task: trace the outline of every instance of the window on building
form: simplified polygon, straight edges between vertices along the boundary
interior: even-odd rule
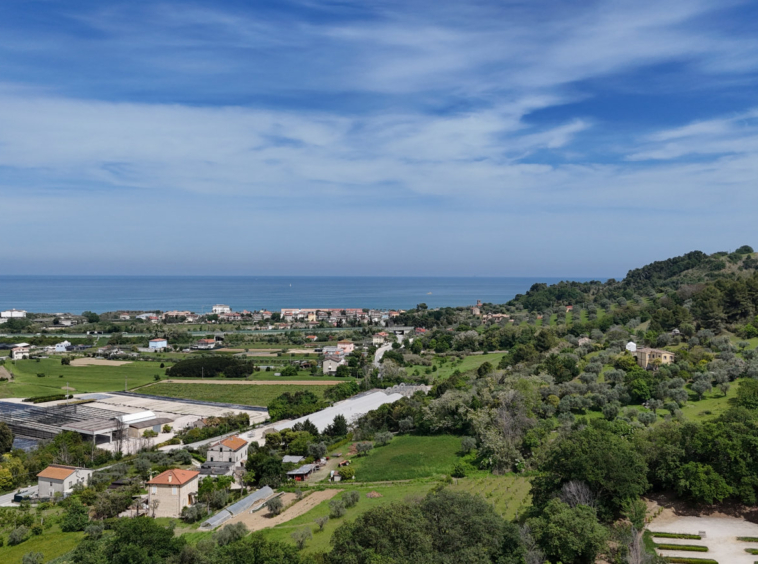
[[[152,486],[152,494],[157,494],[157,486]]]
[[[172,487],[172,495],[177,495],[177,489],[176,487]]]

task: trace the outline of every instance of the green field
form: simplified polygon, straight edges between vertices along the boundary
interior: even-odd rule
[[[393,480],[406,480],[450,474],[455,463],[459,461],[460,438],[448,435],[434,436],[422,436],[402,435],[396,437],[387,445],[375,448],[366,456],[353,458],[353,466],[356,471],[356,480],[363,482],[373,482]]]
[[[126,380],[129,389],[154,381],[154,374],[163,376],[165,372],[158,362],[139,361],[120,366],[65,366],[60,364],[60,358],[50,358],[46,359],[17,361],[15,364],[7,361],[5,367],[14,374],[14,381],[0,383],[0,397],[26,397],[62,393],[62,388],[68,383],[78,393],[114,391],[123,391]],[[44,373],[44,377],[37,376]]]
[[[280,385],[208,384],[160,383],[139,389],[139,393],[180,398],[220,402],[256,406],[267,406],[273,399],[286,392],[294,393],[299,391],[308,390],[321,398],[328,386],[289,385],[285,384]]]
[[[453,491],[463,491],[482,497],[493,505],[496,511],[506,519],[511,520],[519,513],[530,504],[530,485],[527,478],[515,476],[496,476],[488,474],[478,477],[469,477],[456,480],[455,484],[447,487]]]
[[[309,541],[305,549],[306,552],[321,551],[329,551],[329,541],[334,530],[345,522],[354,520],[358,516],[371,508],[393,502],[403,501],[407,498],[423,496],[436,484],[432,482],[420,483],[385,485],[372,485],[349,487],[344,490],[357,490],[361,495],[361,499],[355,507],[347,509],[346,515],[338,519],[330,519],[324,528],[324,532],[316,532],[318,528],[314,521],[319,517],[329,515],[329,502],[323,502],[308,512],[286,523],[273,528],[264,530],[264,535],[270,540],[275,540],[294,544],[290,536],[295,530],[310,526],[314,532],[313,539]],[[367,498],[365,494],[376,491],[383,496],[379,498]]]
[[[437,366],[438,370],[428,375],[437,380],[443,380],[447,378],[456,370],[463,372],[476,369],[485,362],[489,362],[496,368],[505,353],[493,353],[495,354],[471,355],[463,358],[461,362],[453,361],[454,357],[445,357],[449,360],[443,364],[440,362],[441,358],[435,358],[432,363]],[[428,367],[419,365],[410,365],[405,367],[406,372],[412,374],[417,368],[421,374],[425,374],[425,372]]]
[[[45,563],[73,550],[80,542],[84,534],[79,532],[69,533],[60,532],[59,528],[56,526],[52,529],[44,532],[38,536],[32,536],[24,542],[15,546],[10,546],[6,545],[0,548],[0,561],[4,564],[20,564],[24,555],[30,552],[39,552],[43,554]]]

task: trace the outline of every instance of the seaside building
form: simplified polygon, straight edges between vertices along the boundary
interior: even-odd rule
[[[223,304],[217,304],[212,307],[212,313],[218,315],[223,314],[227,314],[232,312],[231,307],[227,305]]]

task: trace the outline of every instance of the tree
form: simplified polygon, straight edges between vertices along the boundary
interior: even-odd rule
[[[332,518],[338,518],[342,517],[346,513],[346,509],[345,504],[343,500],[335,499],[337,500],[331,500],[329,504],[330,516]]]
[[[97,314],[93,312],[89,311],[85,311],[81,314],[86,320],[89,323],[98,323],[100,320],[100,316]]]
[[[469,453],[476,448],[476,440],[474,437],[466,436],[461,439],[461,445],[460,452],[465,455]]]
[[[89,522],[88,509],[82,504],[80,500],[75,497],[68,500],[66,509],[62,517],[60,526],[63,532],[70,532],[83,531]]]
[[[589,564],[594,563],[597,555],[604,547],[607,536],[607,532],[603,526],[599,524],[594,509],[584,505],[578,505],[572,508],[558,499],[552,499],[545,507],[540,517],[529,519],[527,522],[536,541],[544,551],[549,560],[557,562],[580,564]]]
[[[391,432],[383,431],[375,434],[374,439],[377,446],[383,446],[387,444],[392,440],[393,436]]]
[[[222,546],[235,542],[245,537],[249,531],[246,525],[241,522],[226,525],[215,533],[213,535],[213,539],[217,545]]]
[[[348,427],[346,419],[343,414],[339,414],[335,416],[335,417],[331,425],[329,425],[325,431],[325,435],[326,434],[333,437],[345,436],[348,432]]]
[[[318,443],[310,443],[308,446],[308,454],[317,460],[322,458],[326,455],[327,451],[327,445],[323,442]]]
[[[644,424],[646,427],[652,424],[658,419],[655,413],[648,411],[644,412],[640,412],[637,417],[640,423]]]
[[[696,462],[688,462],[679,469],[675,488],[679,495],[688,497],[696,501],[711,505],[715,501],[720,502],[731,494],[732,490],[724,478],[709,465]]]
[[[302,550],[305,548],[307,541],[312,539],[313,537],[312,533],[310,528],[305,528],[294,531],[291,535],[291,537],[297,546],[298,550]]]
[[[356,450],[359,456],[363,456],[367,455],[369,451],[373,449],[373,444],[369,442],[361,442],[356,445]]]
[[[736,402],[738,406],[750,409],[754,409],[758,408],[758,380],[754,379],[741,380],[737,393]]]
[[[691,389],[698,395],[698,399],[702,401],[704,394],[712,390],[712,385],[710,381],[704,379],[700,379],[691,384]]]
[[[319,528],[319,531],[322,532],[324,528],[324,527],[328,522],[330,517],[326,516],[320,516],[322,517],[318,517],[315,521]]]
[[[149,479],[152,466],[149,460],[145,458],[138,458],[134,463],[134,468],[137,473],[143,481]]]
[[[598,511],[603,518],[611,519],[619,514],[626,500],[638,497],[645,493],[648,487],[646,476],[648,468],[641,454],[637,452],[627,440],[601,427],[614,424],[601,421],[596,421],[597,427],[589,427],[573,432],[551,448],[539,468],[543,474],[534,478],[532,484],[533,503],[538,508],[544,507],[560,491],[563,484],[573,480],[577,480],[586,483],[598,498]]]
[[[477,370],[478,377],[483,377],[492,372],[494,369],[493,365],[488,361],[486,361],[480,365]]]
[[[22,564],[44,564],[44,555],[39,552],[31,552],[23,555],[22,560]]]
[[[343,480],[352,480],[356,474],[355,469],[351,466],[344,466],[338,470],[339,477]]]
[[[392,503],[370,509],[352,521],[344,523],[334,531],[331,541],[333,547],[328,560],[334,564],[346,562],[353,564],[369,564],[375,562],[412,562],[420,564],[431,564],[432,542],[431,536],[424,518],[418,506],[413,506],[402,503]]]
[[[283,508],[283,503],[280,497],[278,496],[271,499],[265,504],[268,509],[269,513],[273,516],[279,515]]]
[[[0,422],[0,455],[11,451],[13,444],[14,440],[14,436],[12,431],[5,422]]]
[[[359,491],[351,490],[344,493],[342,497],[347,508],[351,508],[355,506],[358,502],[360,500],[360,496]]]

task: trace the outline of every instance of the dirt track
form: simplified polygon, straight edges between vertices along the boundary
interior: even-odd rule
[[[322,502],[330,499],[339,493],[342,490],[334,489],[313,492],[302,500],[291,505],[283,512],[279,516],[270,517],[266,508],[262,509],[255,513],[245,512],[231,519],[227,523],[243,522],[251,532],[273,527],[291,520],[309,511]],[[295,493],[285,493],[281,497],[285,507],[295,502],[296,498]]]
[[[331,380],[285,380],[281,381],[275,380],[267,381],[249,380],[239,381],[202,379],[198,380],[176,379],[169,379],[161,381],[161,383],[204,384],[231,385],[300,385],[331,386],[341,383],[341,381]]]
[[[124,365],[131,364],[131,361],[115,361],[102,359],[84,358],[77,358],[71,361],[71,366],[120,366]]]

